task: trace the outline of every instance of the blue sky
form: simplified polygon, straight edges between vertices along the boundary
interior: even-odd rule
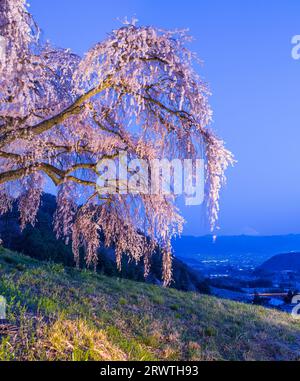
[[[98,41],[103,39],[113,29],[121,25],[118,19],[137,17],[140,24],[150,24],[167,29],[188,28],[196,40],[190,46],[205,62],[200,74],[208,81],[213,94],[210,101],[214,111],[213,127],[226,142],[228,148],[233,151],[238,162],[234,169],[229,169],[227,187],[222,191],[220,221],[220,234],[277,234],[300,233],[300,161],[298,155],[300,144],[300,62],[291,58],[291,37],[300,33],[300,0],[237,1],[233,0],[118,0],[111,1],[97,0],[29,0],[32,12],[44,32],[44,36],[58,46],[70,48],[81,55]],[[182,208],[187,221],[184,234],[205,235],[207,228],[203,207]]]

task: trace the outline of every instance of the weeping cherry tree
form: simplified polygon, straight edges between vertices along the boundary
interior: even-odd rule
[[[13,203],[17,201],[20,214],[20,224],[22,229],[28,224],[34,225],[42,193],[49,180],[57,187],[57,208],[54,220],[54,228],[58,236],[71,241],[75,259],[78,264],[80,248],[84,248],[86,264],[96,266],[101,235],[105,245],[114,247],[119,268],[123,254],[136,261],[144,260],[146,276],[149,270],[151,256],[159,246],[163,257],[163,280],[165,285],[170,284],[172,277],[172,260],[171,239],[182,231],[183,219],[175,206],[174,195],[154,194],[99,194],[96,187],[97,175],[97,163],[102,159],[116,159],[121,151],[126,151],[130,158],[138,158],[149,161],[155,158],[170,157],[196,159],[199,152],[204,152],[206,179],[206,201],[212,227],[216,224],[219,208],[219,191],[225,179],[224,172],[233,161],[231,153],[224,148],[224,143],[210,129],[212,114],[208,101],[209,92],[207,86],[195,72],[194,67],[197,57],[186,48],[189,37],[182,31],[165,31],[150,27],[139,27],[131,22],[112,32],[104,41],[98,43],[82,58],[68,50],[60,49],[42,41],[39,36],[39,29],[27,9],[26,0],[0,0],[0,34],[5,42],[5,54],[0,61],[0,213],[4,214],[11,209]]]

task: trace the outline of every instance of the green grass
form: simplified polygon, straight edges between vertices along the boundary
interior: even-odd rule
[[[0,292],[7,300],[7,317],[10,323],[19,326],[18,334],[10,337],[0,337],[0,360],[56,360],[77,361],[100,360],[273,360],[300,360],[300,323],[287,314],[250,305],[241,304],[194,293],[186,293],[116,278],[110,278],[87,271],[81,271],[50,263],[40,262],[0,248]]]

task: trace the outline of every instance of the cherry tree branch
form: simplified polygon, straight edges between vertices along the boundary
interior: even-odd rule
[[[38,124],[34,126],[30,126],[8,133],[4,134],[0,139],[0,148],[18,139],[26,138],[26,137],[30,136],[31,138],[49,130],[55,126],[60,124],[67,120],[70,116],[78,114],[82,111],[84,103],[89,99],[105,90],[110,87],[111,81],[111,76],[108,76],[102,83],[81,96],[71,105],[57,115]]]

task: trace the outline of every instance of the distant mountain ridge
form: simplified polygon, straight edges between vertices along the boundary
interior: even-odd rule
[[[216,238],[215,243],[212,236],[202,236],[198,237],[188,236],[184,236],[179,239],[174,240],[173,243],[175,254],[181,257],[194,255],[195,254],[209,254],[214,255],[223,254],[246,254],[251,253],[264,254],[268,254],[272,255],[282,253],[294,251],[300,251],[300,234],[290,234],[292,235],[272,236],[248,236],[244,235],[238,236],[221,236]]]
[[[300,252],[290,252],[292,253],[279,254],[272,257],[265,262],[260,266],[259,266],[257,270],[269,273],[285,271],[292,271],[300,273]]]

